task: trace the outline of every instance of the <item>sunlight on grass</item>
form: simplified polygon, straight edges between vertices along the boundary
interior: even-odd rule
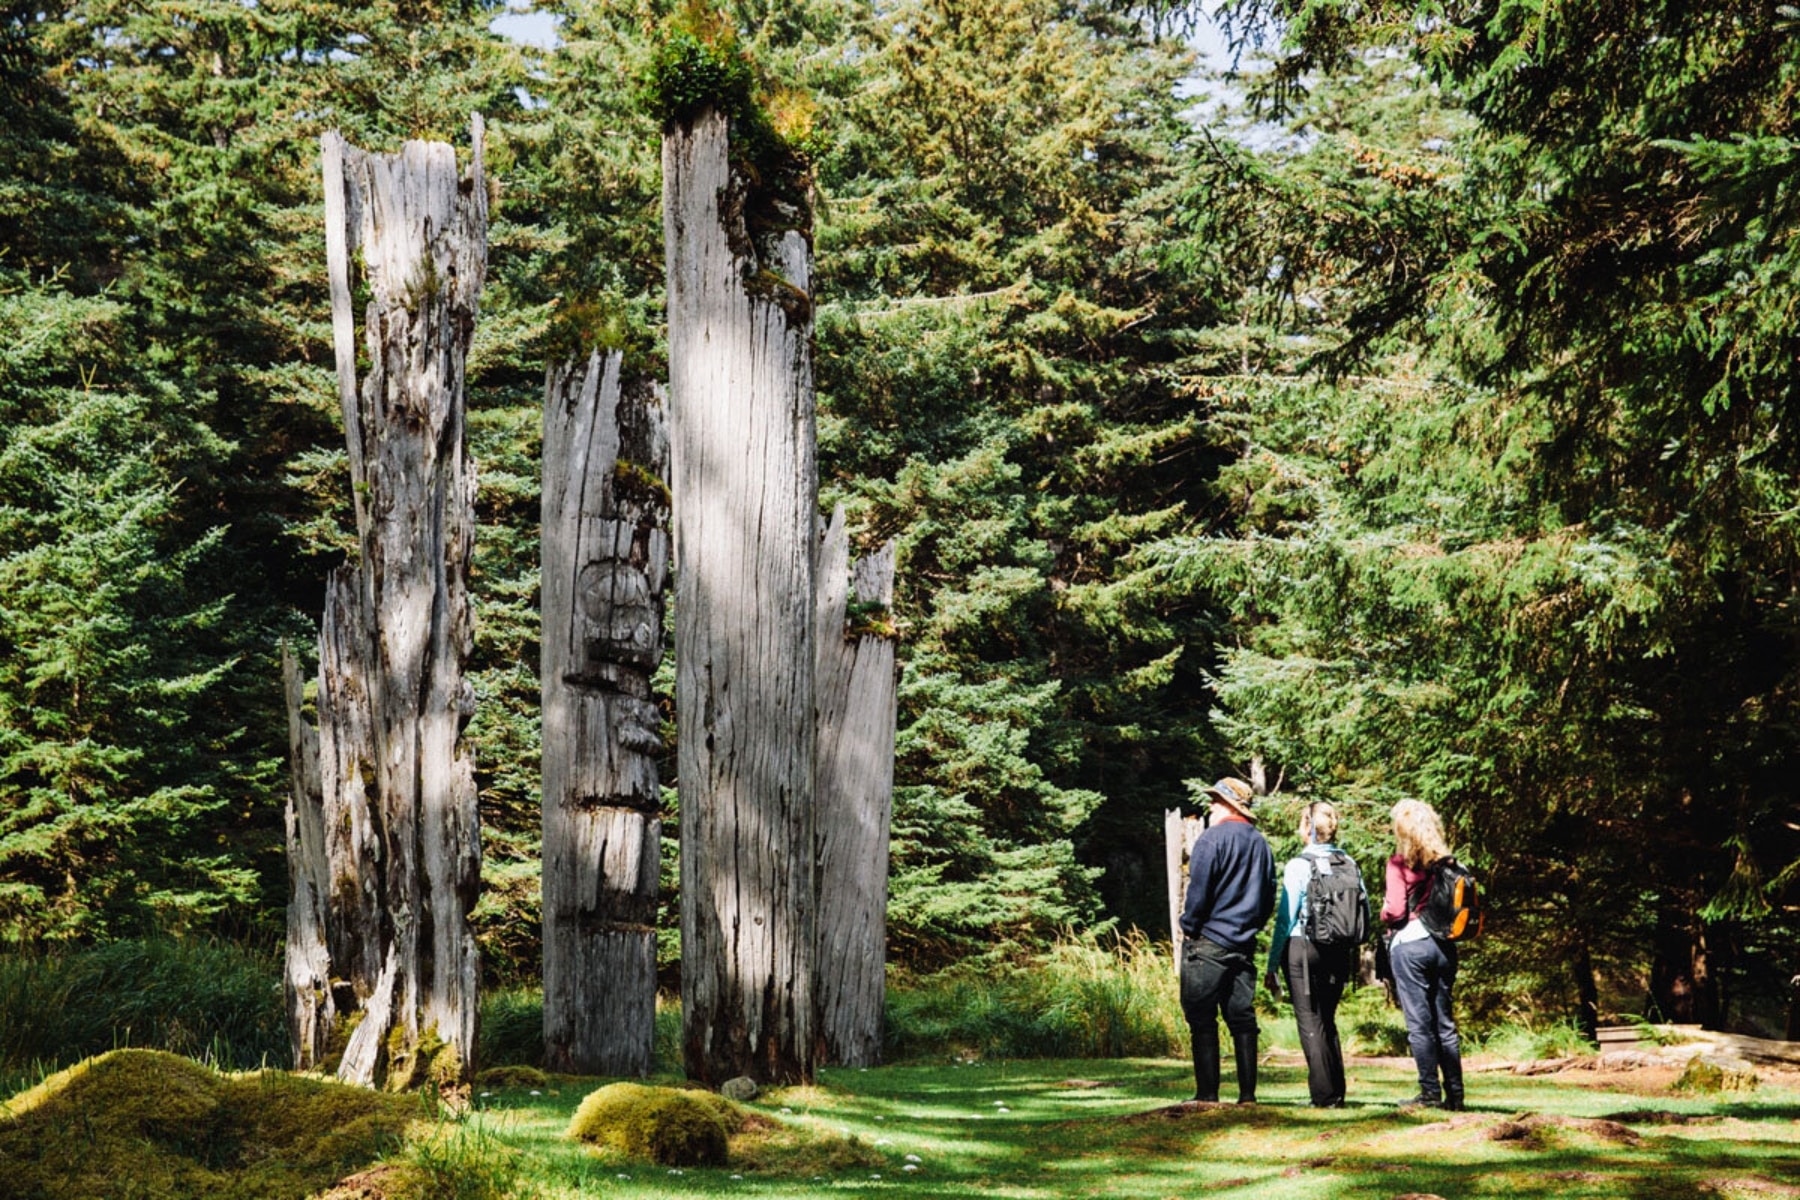
[[[1192,1086],[1186,1063],[1168,1059],[943,1060],[876,1069],[823,1071],[817,1086],[773,1090],[746,1107],[804,1138],[853,1139],[869,1156],[857,1163],[798,1153],[735,1158],[728,1167],[681,1170],[605,1161],[562,1137],[572,1110],[599,1081],[556,1078],[538,1095],[506,1089],[479,1100],[491,1134],[521,1151],[518,1195],[550,1198],[687,1196],[808,1197],[891,1194],[949,1198],[980,1194],[1025,1200],[1065,1197],[1186,1197],[1203,1190],[1245,1200],[1385,1200],[1412,1191],[1456,1197],[1687,1197],[1708,1186],[1721,1195],[1791,1196],[1778,1181],[1800,1179],[1800,1089],[1768,1084],[1749,1101],[1698,1099],[1591,1073],[1539,1078],[1476,1070],[1470,1075],[1470,1112],[1459,1114],[1397,1107],[1412,1092],[1413,1074],[1402,1060],[1357,1060],[1350,1068],[1350,1107],[1323,1111],[1306,1108],[1304,1069],[1297,1056],[1276,1051],[1263,1065],[1262,1105],[1170,1110]]]

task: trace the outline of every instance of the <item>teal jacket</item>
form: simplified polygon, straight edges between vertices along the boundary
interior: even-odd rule
[[[1299,855],[1288,861],[1284,869],[1276,910],[1276,918],[1267,967],[1269,971],[1279,971],[1289,937],[1297,935],[1303,936],[1306,896],[1312,875],[1312,859],[1342,852],[1330,843],[1314,843],[1305,847]],[[1358,881],[1365,906],[1367,902],[1366,887],[1361,879],[1360,871],[1352,858],[1351,867],[1358,872]]]

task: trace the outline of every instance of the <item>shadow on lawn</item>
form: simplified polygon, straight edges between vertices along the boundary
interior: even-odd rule
[[[1175,1117],[1153,1115],[1188,1095],[1192,1082],[1183,1065],[1163,1059],[908,1064],[865,1072],[826,1071],[819,1086],[773,1092],[752,1106],[770,1115],[858,1137],[881,1151],[885,1165],[817,1177],[729,1168],[670,1176],[651,1168],[597,1172],[591,1159],[560,1136],[575,1105],[600,1081],[558,1080],[555,1096],[500,1098],[502,1108],[517,1104],[517,1125],[505,1137],[541,1163],[544,1177],[573,1188],[555,1195],[586,1196],[601,1181],[608,1196],[727,1195],[797,1198],[888,1191],[936,1199],[984,1194],[1028,1200],[1067,1196],[1160,1197],[1218,1191],[1235,1200],[1388,1200],[1412,1192],[1457,1198],[1514,1196],[1550,1200],[1677,1200],[1714,1188],[1724,1197],[1800,1200],[1800,1190],[1776,1181],[1800,1178],[1800,1134],[1791,1121],[1799,1107],[1785,1094],[1750,1103],[1662,1096],[1652,1101],[1535,1081],[1484,1084],[1478,1110],[1458,1116],[1396,1106],[1412,1085],[1403,1069],[1362,1073],[1350,1108],[1324,1111],[1305,1106],[1304,1071],[1270,1064],[1260,1091],[1269,1104],[1200,1108]],[[1602,1115],[1661,1113],[1677,1118],[1664,1124],[1648,1116],[1624,1130]],[[1494,1131],[1531,1111],[1548,1115],[1502,1137]]]

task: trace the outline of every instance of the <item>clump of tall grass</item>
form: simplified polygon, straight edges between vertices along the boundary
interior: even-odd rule
[[[886,1052],[895,1059],[942,1053],[970,1053],[999,1057],[1121,1057],[1181,1054],[1187,1051],[1188,1034],[1179,1004],[1178,987],[1169,949],[1135,933],[1118,939],[1067,936],[1034,962],[1005,968],[955,969],[920,978],[897,977],[889,990],[886,1011]]]
[[[1595,1047],[1588,1043],[1574,1023],[1566,1020],[1553,1020],[1534,1023],[1513,1020],[1484,1031],[1478,1039],[1478,1050],[1512,1060],[1531,1060],[1562,1057],[1591,1053]]]
[[[503,1066],[526,1066],[540,1068],[544,1067],[543,1018],[543,1002],[541,990],[534,988],[507,988],[482,993],[481,999],[478,1063],[483,1068]]]
[[[392,1181],[385,1193],[397,1200],[505,1200],[513,1195],[521,1170],[520,1153],[476,1120],[464,1124],[443,1126],[428,1135],[409,1142],[397,1160],[399,1178]]]
[[[660,1074],[679,1075],[684,1072],[684,1058],[682,1046],[682,1009],[679,997],[659,994],[656,1002],[653,1049],[653,1071]]]
[[[85,949],[0,955],[0,1089],[8,1093],[60,1067],[115,1048],[132,1047],[166,1050],[229,1069],[287,1065],[289,1055],[280,970],[275,954],[222,942],[151,939],[114,942]]]

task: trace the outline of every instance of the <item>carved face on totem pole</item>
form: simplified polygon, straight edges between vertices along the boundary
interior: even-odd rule
[[[662,614],[658,597],[653,596],[645,570],[627,560],[609,557],[590,560],[577,575],[571,665],[567,682],[624,698],[615,708],[615,731],[621,746],[652,753],[662,745],[657,730],[660,714],[651,700],[650,677],[660,660],[662,648]]]

